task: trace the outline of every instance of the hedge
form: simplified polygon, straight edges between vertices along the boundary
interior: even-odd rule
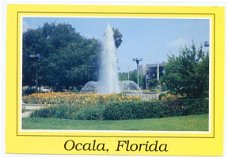
[[[133,102],[117,102],[109,103],[105,108],[104,114],[104,118],[107,120],[115,120],[132,119],[153,118],[158,118],[174,116],[194,115],[199,114],[208,113],[208,99],[180,99],[182,100],[168,101],[159,101],[153,102],[149,101]]]
[[[100,104],[84,106],[76,105],[57,105],[35,111],[32,113],[31,117],[41,117],[48,118],[46,117],[63,118],[67,119],[88,120],[118,120],[131,119],[154,118],[158,118],[175,116],[194,115],[199,114],[208,113],[208,99],[179,99],[181,100],[167,101],[132,101],[112,102],[104,104]]]
[[[103,118],[104,109],[104,105],[98,105],[100,104],[94,105],[85,106],[81,107],[80,105],[74,104],[72,104],[68,105],[64,104],[62,105],[54,105],[47,108],[40,109],[33,112],[32,113],[30,117],[34,117],[49,118],[62,118],[66,119],[85,120],[102,120]]]

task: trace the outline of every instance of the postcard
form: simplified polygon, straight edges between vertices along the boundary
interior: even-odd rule
[[[224,78],[224,7],[206,7],[158,6],[60,5],[12,4],[7,6],[7,66],[6,83],[6,152],[21,154],[64,154],[97,155],[157,155],[214,156],[223,155]]]

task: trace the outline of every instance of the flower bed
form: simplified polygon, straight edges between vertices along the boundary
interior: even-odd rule
[[[122,94],[110,94],[106,95],[100,94],[81,94],[70,92],[50,92],[48,93],[34,93],[30,95],[26,96],[23,96],[23,101],[24,103],[33,104],[65,104],[72,105],[70,104],[87,105],[100,104],[112,102],[125,101],[138,101],[142,99],[138,96],[129,96]]]
[[[61,104],[34,111],[30,117],[54,118],[74,119],[79,120],[116,120],[133,119],[154,118],[171,117],[176,116],[195,115],[208,113],[208,99],[182,99],[184,100],[168,101],[117,101],[109,102],[101,104],[89,104],[82,106],[79,104]]]

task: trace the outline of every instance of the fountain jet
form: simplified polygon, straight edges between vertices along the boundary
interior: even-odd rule
[[[81,93],[91,93],[108,94],[125,92],[132,95],[136,94],[140,94],[142,93],[140,88],[135,82],[131,81],[124,81],[120,82],[118,76],[118,65],[117,48],[116,48],[114,39],[113,35],[114,33],[112,27],[108,24],[106,28],[106,31],[104,35],[103,48],[103,50],[101,54],[101,62],[99,72],[99,80],[98,82],[92,81],[87,82],[83,87],[80,92]]]
[[[98,91],[98,92],[103,94],[116,93],[120,93],[120,87],[118,77],[118,62],[117,51],[113,35],[114,33],[112,28],[108,23],[104,37],[103,46],[103,50],[101,54],[101,61],[99,77],[100,85]]]

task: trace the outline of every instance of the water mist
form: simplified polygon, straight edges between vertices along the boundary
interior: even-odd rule
[[[98,92],[103,94],[116,93],[120,93],[120,88],[118,76],[118,63],[117,50],[115,46],[115,43],[113,35],[114,33],[112,28],[108,23],[104,37],[103,46],[103,50],[101,54],[101,61],[99,77],[100,85]]]

